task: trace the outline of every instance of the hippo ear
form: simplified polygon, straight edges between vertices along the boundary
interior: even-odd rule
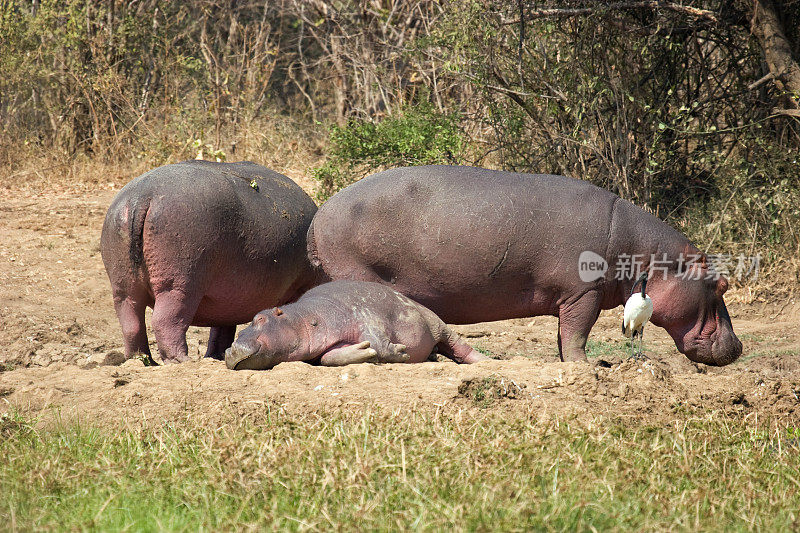
[[[280,316],[283,314],[283,310],[282,310],[276,306],[272,311],[274,316]]]
[[[705,253],[702,253],[698,262],[701,265],[705,271],[708,269],[708,262],[707,257]]]
[[[720,276],[717,281],[716,288],[716,292],[717,296],[722,297],[729,287],[729,284],[727,280],[724,276]]]

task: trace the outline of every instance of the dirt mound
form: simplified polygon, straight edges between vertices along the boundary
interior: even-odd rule
[[[514,380],[497,374],[492,374],[481,378],[475,377],[463,379],[458,386],[457,397],[468,399],[480,407],[488,407],[498,400],[502,400],[506,399],[511,400],[521,399],[531,395],[526,391],[527,385],[518,383]]]

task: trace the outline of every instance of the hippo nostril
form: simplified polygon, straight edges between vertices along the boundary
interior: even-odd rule
[[[237,365],[258,352],[259,346],[256,344],[249,344],[241,343],[237,341],[232,344],[230,348],[226,351],[225,356],[226,364],[229,369],[236,369]]]

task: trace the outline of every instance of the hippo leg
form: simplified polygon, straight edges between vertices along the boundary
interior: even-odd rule
[[[133,357],[138,353],[143,354],[150,358],[150,352],[146,329],[145,318],[145,312],[146,304],[140,300],[135,300],[129,297],[123,297],[119,299],[115,298],[115,308],[123,333],[125,348],[125,356],[129,359]]]
[[[445,327],[442,333],[441,340],[437,346],[440,352],[457,363],[462,364],[469,364],[488,359],[488,358],[473,348],[461,339],[460,336],[449,328]]]
[[[320,364],[324,366],[341,366],[374,361],[377,356],[376,349],[370,348],[370,344],[367,340],[358,344],[342,346],[328,351],[320,357]]]
[[[586,360],[585,348],[589,334],[599,315],[600,309],[600,295],[595,291],[590,291],[574,301],[564,303],[559,309],[559,323],[558,340],[559,354],[562,361],[581,361]]]
[[[421,313],[425,319],[436,341],[436,346],[440,353],[460,364],[469,364],[488,359],[488,358],[463,341],[459,335],[448,327],[436,314],[426,308],[420,308]]]
[[[171,290],[156,295],[152,318],[152,323],[162,360],[165,364],[181,362],[188,360],[188,348],[186,340],[186,333],[191,323],[200,301],[200,297],[190,297],[179,291]]]
[[[223,360],[225,355],[225,351],[231,346],[234,340],[236,331],[236,326],[218,326],[216,327],[211,327],[208,342],[207,350],[204,357],[219,360]]]

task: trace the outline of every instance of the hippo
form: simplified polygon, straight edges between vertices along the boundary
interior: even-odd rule
[[[127,358],[138,352],[150,357],[145,321],[145,307],[153,307],[152,324],[161,356],[165,364],[187,360],[186,332],[190,325],[211,327],[206,356],[221,359],[234,339],[237,324],[249,322],[260,310],[294,300],[317,281],[306,255],[306,233],[317,207],[309,196],[289,178],[251,162],[221,163],[191,160],[154,169],[129,182],[113,199],[104,222],[101,239],[101,254],[111,283],[115,308],[122,328]]]
[[[601,310],[622,306],[640,272],[649,272],[648,290],[654,305],[652,322],[670,333],[679,351],[695,362],[721,366],[735,361],[743,349],[734,332],[723,298],[729,282],[714,273],[706,256],[671,226],[611,192],[581,180],[560,176],[513,173],[463,166],[422,166],[387,170],[365,178],[339,191],[319,209],[308,232],[309,259],[329,279],[354,279],[384,283],[425,306],[449,323],[461,324],[544,315],[558,316],[558,349],[562,361],[585,360],[586,340]]]
[[[466,344],[430,310],[385,285],[360,281],[340,280],[319,285],[306,292],[294,303],[260,312],[254,318],[250,326],[243,330],[224,356],[229,369],[269,369],[284,361],[309,361],[325,366],[339,366],[364,362],[387,363],[417,363],[427,360],[435,347],[442,354],[459,363],[473,363],[487,358]]]

